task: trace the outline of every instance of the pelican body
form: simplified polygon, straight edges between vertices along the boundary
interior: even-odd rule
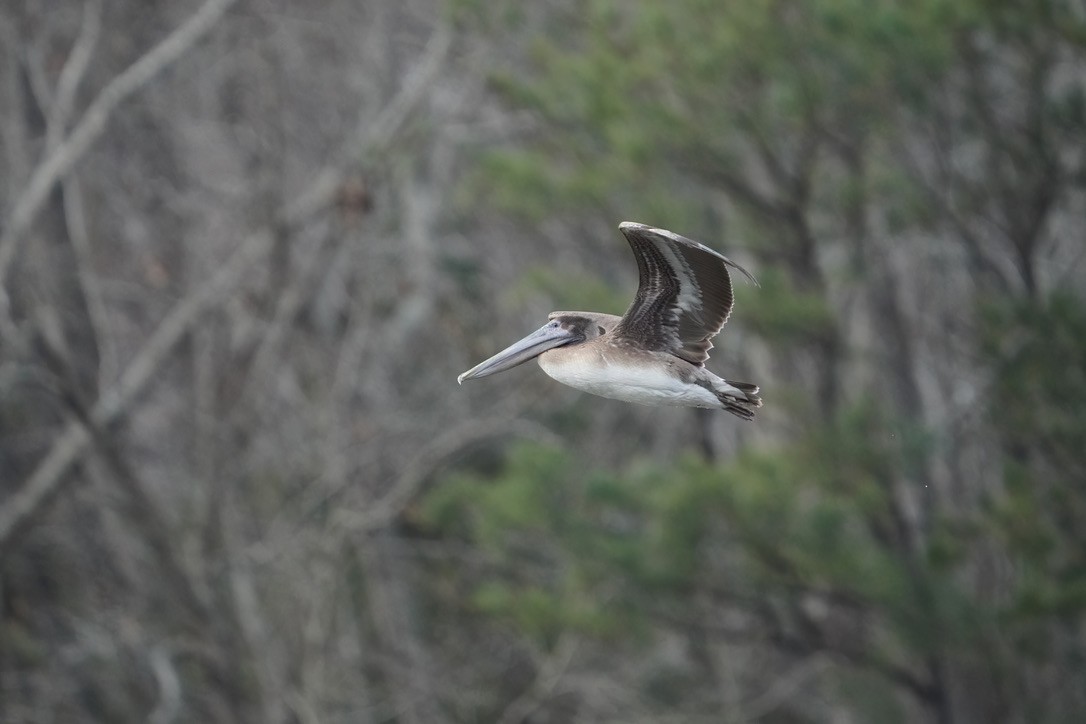
[[[630,244],[638,263],[640,280],[635,299],[623,316],[591,312],[552,312],[543,327],[459,376],[458,381],[488,376],[536,358],[543,371],[558,382],[595,395],[645,405],[723,409],[748,421],[762,404],[757,385],[723,379],[704,367],[712,345],[711,340],[725,324],[734,305],[729,267],[735,268],[757,285],[755,278],[742,267],[707,247],[672,232],[632,222],[624,222],[618,226]]]

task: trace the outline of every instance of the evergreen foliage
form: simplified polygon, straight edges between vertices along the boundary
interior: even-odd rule
[[[528,143],[492,151],[474,182],[497,208],[535,222],[556,213],[642,220],[742,246],[762,260],[758,301],[743,308],[742,323],[779,355],[807,360],[830,380],[832,407],[799,402],[785,412],[800,421],[791,439],[715,464],[698,459],[633,461],[617,469],[587,465],[569,450],[527,445],[511,450],[500,472],[445,480],[426,501],[426,524],[486,553],[488,564],[470,600],[483,613],[548,646],[570,630],[615,647],[632,638],[646,644],[689,621],[689,636],[763,642],[786,656],[830,652],[843,665],[830,677],[856,721],[903,721],[914,706],[945,723],[971,707],[1019,721],[1073,721],[1085,714],[1086,644],[1081,629],[1086,593],[1086,311],[1080,290],[1035,297],[1031,255],[1040,247],[1043,218],[1030,228],[1021,213],[1045,214],[1059,194],[1076,193],[1072,132],[1082,132],[1081,86],[1049,82],[1042,74],[1058,69],[1040,45],[1081,58],[1085,19],[1060,3],[944,2],[617,2],[600,0],[569,5],[564,32],[533,44],[534,77],[497,72],[492,83],[510,106],[534,113],[545,130]],[[857,355],[861,344],[838,329],[839,287],[868,282],[880,311],[895,310],[879,274],[887,245],[912,244],[915,254],[933,253],[919,242],[936,233],[970,257],[980,283],[960,315],[973,357],[991,378],[983,413],[996,442],[993,471],[956,470],[958,490],[984,491],[978,504],[933,489],[933,466],[956,441],[918,417],[915,383],[898,399],[876,384],[842,395],[843,359]],[[977,153],[988,173],[950,168],[937,191],[914,154]],[[1023,280],[986,281],[998,242],[989,230],[1002,223]],[[645,689],[672,702],[692,683],[648,678]],[[888,344],[886,376],[914,376],[898,349]],[[1024,93],[1036,107],[1000,109],[997,88]],[[1011,189],[1038,194],[1030,211],[1009,207]],[[932,122],[947,146],[925,148]],[[985,683],[950,691],[954,676]],[[780,391],[770,404],[788,405]]]

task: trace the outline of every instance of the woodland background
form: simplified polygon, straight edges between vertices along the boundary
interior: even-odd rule
[[[5,722],[394,722],[398,724],[596,722],[1086,722],[1086,7],[1075,0],[558,0],[519,2],[208,0],[3,0],[0,4],[0,718]],[[539,325],[554,308],[622,312],[636,287],[636,269],[617,222],[648,222],[706,242],[754,271],[762,286],[737,283],[737,308],[709,363],[716,372],[761,384],[767,405],[751,425],[719,412],[635,407],[563,389],[531,365],[458,388],[456,375]]]

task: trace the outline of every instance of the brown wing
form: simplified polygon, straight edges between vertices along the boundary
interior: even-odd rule
[[[736,268],[757,285],[755,278],[744,269],[720,254],[694,241],[668,231],[624,221],[619,227],[631,245],[638,263],[640,280],[635,299],[614,330],[614,336],[625,338],[645,348],[667,351],[696,365],[703,365],[712,346],[711,338],[717,334],[727,320],[733,305],[733,295],[728,266]]]

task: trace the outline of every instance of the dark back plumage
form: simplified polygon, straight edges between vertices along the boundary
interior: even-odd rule
[[[722,255],[694,241],[668,231],[624,221],[619,227],[630,244],[638,263],[640,279],[634,301],[613,330],[614,336],[648,349],[663,350],[697,365],[703,365],[712,346],[711,340],[725,324],[733,307],[733,293],[728,267],[733,267],[758,284],[750,273]]]

